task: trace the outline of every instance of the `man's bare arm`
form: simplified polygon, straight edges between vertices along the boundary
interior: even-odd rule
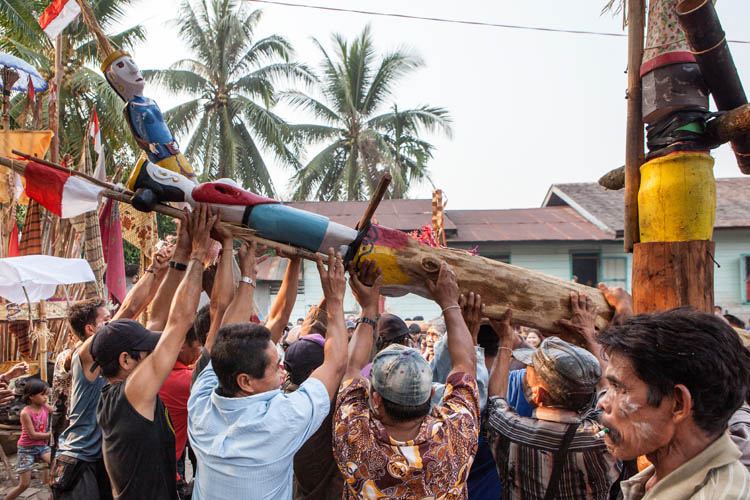
[[[136,319],[148,306],[156,294],[165,276],[168,263],[168,257],[158,251],[155,255],[153,264],[150,268],[146,270],[136,284],[131,288],[123,302],[111,320],[124,319]]]
[[[240,251],[240,267],[242,275],[251,279],[253,283],[251,284],[241,281],[239,283],[233,299],[226,311],[223,318],[222,325],[248,322],[253,312],[254,303],[253,301],[256,284],[257,273],[256,260],[256,254],[257,246],[254,241],[249,245],[243,245]],[[274,343],[278,340],[274,338]]]
[[[491,371],[488,387],[488,392],[489,396],[497,396],[505,398],[507,395],[512,351],[517,335],[515,334],[511,325],[512,317],[512,310],[508,309],[499,320],[490,320],[492,328],[498,338],[500,344],[498,354],[495,358]]]
[[[288,323],[297,298],[300,270],[303,261],[298,257],[294,257],[289,260],[281,286],[269,312],[269,316],[265,326],[271,331],[272,340],[276,343],[281,339],[284,329]]]
[[[347,366],[347,347],[348,337],[344,323],[343,300],[346,288],[345,271],[341,255],[335,254],[333,249],[329,249],[328,269],[324,267],[321,259],[318,260],[317,264],[327,305],[328,321],[324,351],[324,363],[313,371],[310,377],[320,380],[325,386],[332,400],[336,394]]]
[[[168,267],[166,276],[159,287],[157,292],[151,304],[148,324],[147,328],[154,331],[162,331],[166,324],[170,307],[175,293],[184,275],[185,270],[179,270],[174,267]],[[190,240],[187,234],[186,224],[181,223],[179,229],[177,242],[174,248],[174,252],[170,257],[179,265],[185,265],[189,259],[191,249],[190,244]]]
[[[377,320],[382,275],[380,270],[373,261],[363,261],[359,273],[355,273],[353,267],[350,268],[350,285],[353,293],[362,310],[362,317],[375,321]],[[361,377],[361,371],[369,362],[376,332],[374,326],[360,321],[353,334],[349,344],[348,365],[344,379],[347,380]]]
[[[442,309],[447,331],[447,344],[452,362],[452,372],[464,372],[476,377],[476,353],[474,347],[474,342],[462,315],[459,299],[460,294],[455,274],[447,262],[442,262],[437,281],[426,280],[426,285],[433,298]]]
[[[222,250],[211,292],[209,307],[211,321],[209,327],[204,348],[210,353],[218,331],[222,324],[222,319],[234,296],[235,292],[234,277],[232,268],[234,259],[233,250],[233,238],[227,226],[219,221],[214,226],[213,237],[222,243]]]
[[[187,271],[178,288],[172,303],[167,324],[152,354],[139,363],[125,384],[125,395],[135,410],[149,420],[153,420],[155,399],[164,381],[172,369],[185,339],[186,334],[194,319],[202,287],[203,262],[208,254],[212,241],[209,234],[210,230],[218,219],[218,215],[213,215],[206,205],[199,204],[189,218],[189,230],[192,242],[192,249]]]

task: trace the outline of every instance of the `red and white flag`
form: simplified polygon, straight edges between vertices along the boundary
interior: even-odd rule
[[[44,10],[38,21],[42,29],[53,41],[81,12],[80,7],[76,0],[53,0],[51,4]]]
[[[97,154],[97,162],[93,176],[97,179],[104,181],[106,180],[106,171],[104,159],[104,151],[102,142],[100,126],[98,116],[94,108],[91,120],[89,134],[93,141],[93,146],[94,150]]]
[[[35,162],[28,162],[24,175],[26,179],[25,191],[30,198],[35,200],[51,212],[63,218],[71,218],[86,212],[97,210],[98,206],[98,196],[104,188],[96,185],[85,179]]]

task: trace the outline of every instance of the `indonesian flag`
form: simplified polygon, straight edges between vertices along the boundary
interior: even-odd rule
[[[28,196],[36,201],[51,212],[63,218],[70,218],[89,211],[98,210],[98,196],[104,188],[96,185],[85,179],[35,162],[29,162],[26,167],[24,175],[26,179],[25,191]]]
[[[97,154],[97,164],[93,176],[97,179],[104,181],[106,180],[106,170],[104,160],[104,150],[102,145],[102,141],[99,120],[95,109],[94,108],[91,120],[89,134],[93,141],[93,146],[94,150]]]
[[[80,13],[80,7],[76,0],[53,0],[51,4],[45,9],[39,19],[39,24],[48,37],[54,40]]]

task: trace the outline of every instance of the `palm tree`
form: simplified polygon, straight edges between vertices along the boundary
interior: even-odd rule
[[[132,159],[133,144],[130,138],[130,133],[122,113],[123,103],[101,74],[94,69],[99,65],[94,39],[82,22],[75,22],[62,33],[64,72],[60,94],[63,105],[60,111],[60,136],[61,152],[78,156],[93,105],[99,116],[109,164],[113,159],[127,161]],[[54,75],[54,46],[39,26],[37,20],[40,14],[49,4],[49,0],[0,0],[0,50],[16,55],[35,65],[42,75],[50,81]],[[121,21],[125,10],[134,0],[99,0],[91,3],[94,14],[106,32]],[[109,36],[113,45],[127,49],[146,38],[143,26],[138,25]],[[24,106],[25,95],[18,95],[13,98],[12,117],[16,121],[21,117]]]
[[[295,199],[302,200],[312,197],[319,200],[363,200],[372,192],[383,172],[390,172],[393,178],[391,197],[405,197],[411,182],[429,179],[427,164],[433,153],[433,146],[419,137],[420,133],[440,131],[450,136],[450,116],[445,108],[426,106],[402,110],[393,103],[388,111],[381,113],[391,98],[395,85],[400,78],[423,65],[421,59],[404,50],[396,50],[377,58],[368,25],[351,45],[340,34],[334,34],[335,59],[331,58],[320,42],[314,40],[323,56],[321,93],[323,101],[300,92],[288,92],[284,95],[290,104],[309,112],[324,123],[295,125],[291,127],[298,136],[311,143],[322,145],[322,149],[304,166],[298,170],[292,180]]]
[[[146,71],[143,77],[175,93],[189,94],[191,99],[165,112],[165,118],[177,136],[190,135],[184,152],[198,169],[202,169],[202,180],[224,177],[237,178],[247,189],[273,196],[275,190],[262,152],[270,152],[285,165],[298,166],[297,145],[286,122],[269,110],[278,101],[275,85],[278,80],[313,82],[314,76],[304,65],[290,61],[293,51],[289,42],[277,35],[256,40],[254,34],[261,17],[260,10],[248,12],[236,0],[212,0],[210,7],[204,2],[199,2],[195,10],[187,0],[181,6],[178,24],[181,35],[193,52],[193,57],[178,61],[167,69]]]

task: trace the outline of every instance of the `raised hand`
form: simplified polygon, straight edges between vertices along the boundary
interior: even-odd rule
[[[318,257],[317,264],[325,299],[329,305],[333,303],[343,304],[343,300],[346,288],[346,282],[343,261],[342,257],[340,253],[335,253],[333,248],[329,248],[327,270],[322,261],[322,258]]]
[[[461,307],[464,320],[476,345],[478,338],[478,334],[481,324],[484,309],[484,305],[481,300],[481,295],[471,292],[467,295],[462,294],[459,298],[459,306]]]
[[[355,271],[354,264],[350,265],[349,273],[351,278],[350,285],[353,295],[363,310],[373,308],[377,309],[380,295],[380,290],[382,283],[382,272],[374,261],[362,261],[359,272]]]
[[[212,229],[218,220],[218,215],[214,215],[208,205],[202,204],[197,204],[195,209],[191,214],[187,226],[187,230],[191,239],[191,253],[190,258],[203,262],[208,255],[213,244],[210,234]]]
[[[599,283],[598,288],[603,294],[608,303],[615,309],[616,313],[615,317],[612,322],[620,321],[626,317],[633,315],[633,309],[632,298],[625,289],[618,287],[609,287],[603,283]]]
[[[214,225],[211,230],[211,238],[226,246],[227,242],[230,247],[233,237],[228,225],[224,222],[219,219],[217,221]],[[217,218],[218,217],[221,214],[217,214]]]
[[[595,325],[597,314],[597,309],[591,298],[584,293],[576,292],[570,292],[570,298],[572,311],[572,315],[570,319],[561,319],[555,322],[556,326],[570,333],[583,337],[587,342],[591,342],[595,340],[596,332]]]
[[[248,243],[244,243],[240,248],[238,253],[240,262],[240,267],[241,275],[249,277],[254,281],[256,280],[257,272],[257,264],[258,262],[256,257],[257,247],[257,243],[255,241]]]
[[[490,324],[498,339],[501,345],[508,347],[513,345],[516,335],[512,326],[512,309],[508,308],[499,319],[490,319]]]
[[[13,390],[9,389],[7,383],[4,382],[0,382],[0,406],[6,405],[12,402],[15,396]]]
[[[456,275],[450,266],[446,262],[442,262],[436,283],[429,279],[426,280],[425,285],[436,303],[444,310],[448,307],[454,306],[458,306],[459,297],[460,295]]]

